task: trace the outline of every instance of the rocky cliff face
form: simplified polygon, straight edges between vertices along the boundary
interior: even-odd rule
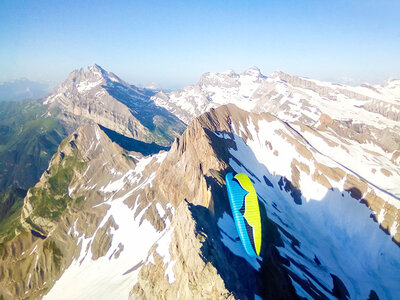
[[[183,123],[172,114],[163,108],[157,106],[148,98],[155,93],[151,90],[141,89],[127,83],[112,73],[106,71],[97,65],[85,69],[75,70],[69,76],[59,87],[56,92],[45,99],[44,103],[50,105],[49,112],[56,115],[66,123],[67,127],[73,130],[83,124],[96,123],[121,134],[130,137],[146,142],[154,142],[165,146],[170,144],[176,136],[182,133],[185,127]]]

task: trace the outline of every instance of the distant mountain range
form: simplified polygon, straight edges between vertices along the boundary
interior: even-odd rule
[[[96,65],[73,71],[55,92],[39,101],[23,104],[25,111],[16,124],[13,117],[0,124],[0,135],[6,142],[0,145],[0,156],[7,152],[7,167],[1,172],[4,189],[0,207],[0,299],[343,299],[399,299],[400,293],[398,288],[400,261],[400,80],[391,80],[382,85],[345,86],[276,72],[266,77],[255,66],[238,75],[232,71],[204,74],[198,83],[177,91],[165,92],[130,85],[114,74]],[[262,216],[262,245],[260,257],[252,258],[246,255],[236,231],[229,205],[224,178],[228,171],[248,174],[257,192]],[[19,148],[35,154],[28,163],[21,155]],[[13,116],[20,116],[15,106],[7,106]],[[25,180],[24,167],[34,182]],[[32,166],[41,173],[31,173]]]
[[[0,101],[14,101],[31,99],[35,99],[43,97],[49,93],[49,85],[41,82],[37,82],[29,80],[25,78],[21,78],[13,81],[5,82],[0,83]]]
[[[207,73],[202,76],[198,83],[170,93],[158,93],[152,97],[156,104],[165,108],[174,113],[187,123],[197,116],[211,109],[224,104],[232,103],[243,109],[258,112],[266,111],[276,114],[281,118],[293,121],[298,119],[309,124],[316,123],[321,113],[329,112],[335,118],[350,118],[357,122],[363,122],[368,113],[377,113],[394,121],[400,121],[400,108],[398,99],[400,99],[400,79],[392,79],[382,85],[373,85],[349,86],[316,80],[303,77],[294,76],[281,72],[274,72],[268,76],[263,75],[257,67],[253,67],[239,74],[231,70],[220,73]],[[295,106],[299,106],[296,111]]]

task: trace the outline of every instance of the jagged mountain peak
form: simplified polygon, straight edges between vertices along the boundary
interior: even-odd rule
[[[72,94],[76,95],[75,99],[80,98],[80,95],[85,95],[85,97],[93,97],[98,98],[106,94],[116,92],[120,94],[125,94],[124,98],[134,98],[138,100],[147,100],[158,91],[148,88],[135,86],[130,84],[123,80],[115,74],[104,69],[95,63],[94,65],[72,71],[64,81],[63,81],[55,92],[45,99],[45,104],[52,103],[56,98],[62,94]]]
[[[230,103],[234,103],[240,107],[254,107],[255,102],[249,104],[248,100],[252,97],[259,87],[268,77],[261,74],[260,70],[256,67],[252,67],[240,74],[236,74],[232,69],[224,72],[210,72],[203,74],[197,84],[186,87],[181,90],[175,91],[168,93],[159,93],[152,97],[153,101],[158,105],[164,107],[168,110],[176,115],[187,124],[195,117],[211,108]]]
[[[289,76],[292,76],[287,73],[280,70],[276,71],[274,71],[267,77],[272,78],[282,79]]]
[[[123,228],[124,232],[134,231],[131,225],[137,216],[132,210],[134,197],[125,204],[122,202],[132,194],[127,192],[133,188],[123,188],[124,184],[140,184],[148,180],[150,174],[144,172],[144,166],[157,163],[158,159],[145,159],[137,153],[124,150],[110,139],[97,125],[87,125],[79,128],[61,143],[49,166],[38,183],[30,189],[25,199],[20,221],[21,225],[15,239],[0,247],[0,273],[2,280],[0,287],[0,299],[28,298],[40,299],[43,295],[61,274],[81,252],[89,251],[89,260],[104,256],[112,245],[107,243],[116,238],[115,233],[110,234],[109,230]],[[124,274],[132,260],[132,248],[136,249],[135,237],[128,247],[124,240],[119,241],[106,257],[113,277],[123,281],[128,277]],[[89,249],[81,243],[88,237],[94,238]],[[117,259],[125,256],[125,262],[118,267],[114,263]],[[117,207],[111,210],[108,200],[117,200]],[[25,273],[15,272],[22,264],[27,265]],[[90,278],[85,274],[79,281]],[[77,264],[82,265],[82,257]],[[115,295],[115,290],[108,292]],[[84,290],[80,290],[80,298]],[[123,250],[131,252],[125,252],[120,256]],[[104,225],[107,230],[101,229]],[[141,160],[141,166],[137,166]],[[13,249],[11,253],[8,249]]]
[[[46,236],[54,229],[56,220],[58,220],[58,216],[66,209],[72,200],[78,198],[78,196],[71,197],[75,188],[68,188],[68,183],[77,186],[85,183],[85,177],[91,168],[90,176],[96,176],[96,170],[100,169],[105,167],[104,162],[110,157],[115,157],[115,153],[120,153],[121,149],[116,143],[112,143],[110,139],[104,131],[97,125],[86,125],[80,127],[60,144],[57,152],[50,161],[48,169],[44,172],[40,180],[28,193],[24,201],[21,217],[21,222],[24,228],[28,230],[35,230]],[[120,167],[127,171],[134,166],[133,160],[114,158],[113,163],[117,163]],[[58,195],[59,201],[55,203],[50,202],[45,205],[42,203],[46,201],[49,192]],[[96,182],[104,181],[106,178],[97,177]],[[79,174],[84,168],[87,168],[87,172]]]
[[[88,92],[94,88],[102,85],[111,86],[115,83],[121,84],[129,88],[129,84],[122,80],[118,76],[111,72],[107,71],[100,66],[96,64],[83,68],[77,69],[71,72],[67,78],[61,85],[70,89],[76,89],[80,93],[84,93]]]
[[[97,64],[92,65],[88,66],[84,68],[79,69],[82,70],[83,72],[90,73],[100,73],[97,75],[102,76],[103,76],[107,74],[108,72],[99,65]]]
[[[106,71],[99,65],[95,63],[95,64],[91,66],[87,66],[87,69],[92,70],[92,71],[95,70],[103,72],[108,72]]]
[[[198,83],[199,86],[228,86],[234,84],[235,80],[240,76],[232,70],[228,70],[224,72],[208,72],[202,75]]]
[[[212,85],[223,84],[227,82],[233,83],[239,81],[244,77],[251,77],[253,81],[265,79],[267,77],[262,74],[260,69],[256,66],[252,66],[244,71],[240,74],[236,73],[232,68],[222,72],[208,72],[203,74],[200,79],[198,85]]]
[[[256,66],[252,66],[244,71],[244,72],[239,75],[244,76],[250,76],[252,77],[265,79],[266,77],[266,76],[262,74],[260,69]]]
[[[260,201],[266,208],[268,218],[275,223],[280,233],[282,246],[278,248],[281,256],[289,261],[285,264],[298,294],[308,298],[342,298],[347,294],[352,298],[365,298],[372,291],[380,296],[398,294],[394,285],[385,279],[397,273],[395,265],[399,265],[399,260],[395,259],[394,266],[380,260],[387,268],[382,278],[377,277],[379,270],[369,257],[379,258],[383,254],[395,258],[399,249],[393,242],[399,243],[400,235],[397,231],[396,199],[382,192],[363,178],[364,172],[356,173],[337,162],[338,157],[325,150],[319,153],[321,143],[340,148],[324,134],[305,126],[289,124],[267,113],[259,114],[248,112],[231,104],[212,109],[196,118],[190,123],[182,136],[175,142],[159,170],[163,180],[156,180],[156,185],[166,193],[166,198],[181,201],[185,199],[201,211],[200,207],[206,207],[212,212],[222,233],[222,241],[232,253],[243,257],[256,270],[270,259],[263,256],[263,262],[253,261],[240,253],[241,244],[235,245],[234,224],[227,210],[227,197],[224,191],[224,176],[227,171],[243,172],[251,177]],[[205,210],[198,217],[199,226],[211,240],[214,222],[204,220]],[[367,276],[348,265],[349,257],[360,262],[360,269],[371,271]],[[326,126],[334,126],[334,120],[324,115]],[[205,241],[203,254],[213,262]],[[224,275],[226,264],[215,265],[220,273]],[[332,252],[325,247],[328,243],[335,253],[335,260],[332,260]],[[354,159],[351,148],[347,149],[349,159]],[[230,283],[239,289],[244,287],[240,284]],[[240,271],[249,272],[245,265]],[[311,273],[314,281],[307,280]],[[171,171],[175,176],[166,176]],[[390,232],[393,240],[384,231]],[[174,207],[178,206],[180,202],[174,202]],[[280,283],[286,282],[281,278]]]

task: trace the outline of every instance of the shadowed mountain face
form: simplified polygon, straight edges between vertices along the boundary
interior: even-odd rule
[[[145,156],[155,154],[161,151],[168,151],[169,149],[168,147],[164,147],[157,145],[159,144],[151,143],[151,144],[143,142],[124,136],[106,128],[100,125],[99,124],[100,129],[104,131],[111,140],[116,143],[125,150],[132,151],[140,153]]]
[[[81,124],[97,123],[123,135],[148,143],[156,143],[163,146],[169,146],[174,138],[183,132],[185,124],[164,108],[158,106],[149,98],[155,93],[151,90],[138,88],[125,82],[114,74],[106,71],[97,65],[83,69],[73,71],[54,93],[43,102],[50,105],[50,109],[58,110],[57,116],[62,120],[73,130]]]

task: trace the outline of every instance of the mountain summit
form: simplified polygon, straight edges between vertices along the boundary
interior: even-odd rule
[[[77,128],[78,125],[96,123],[125,136],[149,143],[153,142],[165,146],[169,145],[173,139],[184,130],[184,124],[171,113],[165,109],[154,104],[150,97],[155,93],[151,90],[130,85],[114,74],[105,70],[97,65],[71,72],[67,79],[58,87],[57,91],[45,99],[44,104],[48,104],[50,113],[62,111],[58,116],[71,128],[70,132]]]

